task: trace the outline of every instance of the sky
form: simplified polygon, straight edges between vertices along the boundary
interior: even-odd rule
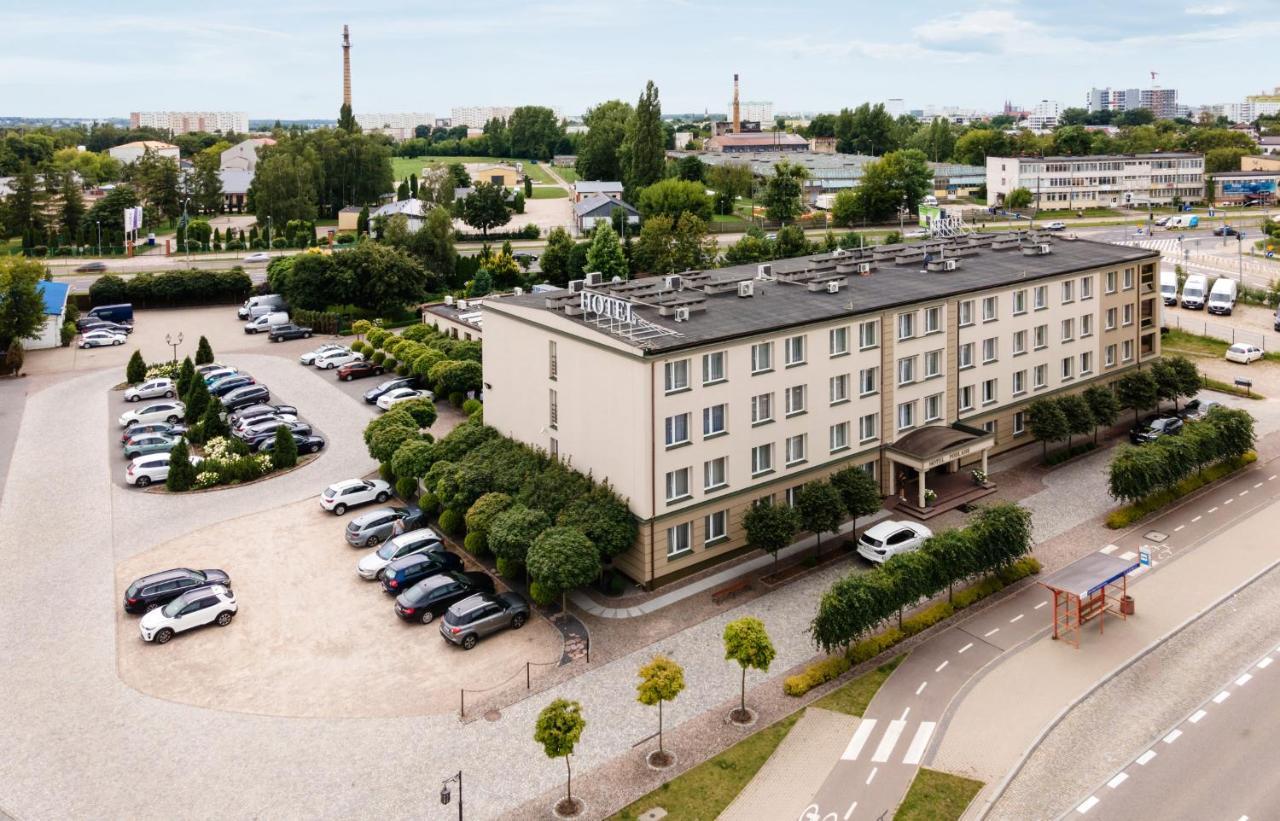
[[[543,104],[572,116],[605,99],[635,100],[649,78],[658,85],[664,113],[726,111],[735,71],[741,75],[743,100],[772,100],[776,111],[820,111],[902,97],[908,109],[949,105],[997,111],[1006,99],[1029,108],[1043,98],[1078,107],[1091,86],[1149,87],[1151,70],[1187,104],[1231,102],[1280,84],[1273,57],[1280,15],[1260,13],[1278,0],[1163,0],[998,0],[881,2],[814,0],[804,3],[701,0],[471,0],[465,3],[382,0],[376,3],[223,0],[202,6],[134,0],[129,4],[54,0],[44,4],[4,4],[24,11],[0,10],[0,116],[126,117],[133,110],[246,110],[251,118],[333,118],[341,101],[341,28],[348,23],[352,34],[353,107],[359,112],[428,112],[447,117],[452,106]]]

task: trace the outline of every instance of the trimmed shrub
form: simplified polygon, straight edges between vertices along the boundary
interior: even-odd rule
[[[852,663],[843,656],[834,656],[812,664],[800,673],[786,678],[783,687],[785,693],[790,696],[797,697],[803,695],[813,688],[837,678],[852,668]]]
[[[485,542],[485,537],[481,532],[468,532],[464,539],[463,545],[465,550],[469,553],[475,556],[480,557],[487,555],[488,551]]]
[[[379,475],[382,480],[391,484],[395,484],[396,478],[389,462],[382,462],[379,467]]]
[[[482,403],[477,399],[472,398],[464,401],[461,408],[463,413],[468,416],[472,416],[474,413],[482,408]]]
[[[294,467],[298,460],[298,450],[296,441],[290,429],[283,424],[276,427],[274,447],[270,455],[272,466],[278,470]]]
[[[505,579],[511,580],[519,577],[522,571],[522,564],[499,556],[496,560],[497,573]]]
[[[460,408],[466,400],[465,394],[459,391],[456,391],[449,394],[448,399],[451,405],[457,408]]]
[[[166,488],[172,492],[180,492],[189,490],[194,486],[196,478],[196,469],[190,462],[190,453],[185,440],[179,440],[170,453],[170,469],[166,481]]]
[[[530,585],[529,590],[530,598],[537,604],[543,606],[552,605],[556,600],[559,594],[554,590],[548,589],[534,580]]]
[[[433,515],[439,510],[440,505],[438,497],[433,492],[426,492],[419,497],[418,504],[419,508],[428,516]]]
[[[76,325],[73,321],[64,322],[60,330],[60,344],[64,347],[68,346],[78,333]]]
[[[126,382],[133,385],[143,382],[146,378],[147,368],[146,364],[139,350],[135,349],[127,364],[126,371]]]
[[[385,352],[380,350],[373,353],[371,362],[376,365],[383,365],[387,357]]]
[[[410,476],[404,476],[397,479],[395,483],[395,490],[397,495],[401,498],[406,500],[414,498],[418,490],[418,482],[417,478]]]
[[[459,534],[463,531],[464,523],[464,514],[456,509],[449,508],[443,511],[438,518],[438,523],[440,527],[447,535],[454,536]]]

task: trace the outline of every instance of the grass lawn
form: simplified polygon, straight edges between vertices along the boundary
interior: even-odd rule
[[[1222,358],[1231,343],[1214,337],[1197,335],[1180,329],[1172,328],[1162,336],[1162,349],[1171,352]],[[1264,361],[1280,362],[1280,352],[1268,352],[1264,354]]]
[[[568,197],[569,193],[566,189],[555,186],[534,186],[532,189],[532,199],[555,199]]]
[[[1125,216],[1124,212],[1114,209],[1102,207],[1092,207],[1079,209],[1045,209],[1038,212],[1036,220],[1073,218],[1082,212],[1084,217],[1110,217]]]
[[[949,821],[960,818],[974,797],[983,786],[981,782],[921,767],[902,803],[895,814],[894,821]]]
[[[579,178],[574,167],[565,167],[557,166],[554,170],[556,174],[562,178],[567,183],[571,184],[577,181]]]
[[[455,162],[462,163],[504,163],[509,164],[522,163],[524,173],[535,181],[549,184],[553,182],[541,164],[533,165],[527,160],[473,156],[443,157],[425,156],[416,158],[392,157],[393,175],[397,181],[407,179],[410,174],[421,174],[422,169],[427,166],[440,164],[447,165]]]
[[[905,657],[904,653],[875,669],[866,673],[815,702],[812,706],[860,717],[879,688]]]

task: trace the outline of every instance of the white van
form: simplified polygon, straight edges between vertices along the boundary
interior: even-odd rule
[[[1206,277],[1202,275],[1192,275],[1187,277],[1182,289],[1181,300],[1182,307],[1193,310],[1199,310],[1204,308],[1208,289],[1208,283]]]
[[[1160,290],[1163,301],[1166,306],[1176,306],[1178,302],[1177,274],[1172,271],[1162,271],[1160,279]]]
[[[264,331],[268,331],[275,326],[286,324],[290,321],[288,313],[284,312],[272,312],[257,317],[244,325],[245,333],[254,334]]]
[[[1209,295],[1207,308],[1211,314],[1231,315],[1237,298],[1237,281],[1222,276],[1214,282]]]
[[[238,318],[243,319],[252,319],[265,313],[283,309],[284,303],[283,297],[278,294],[270,294],[266,295],[253,296],[246,300],[238,311]]]

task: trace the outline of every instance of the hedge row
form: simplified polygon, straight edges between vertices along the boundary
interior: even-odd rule
[[[1222,461],[1238,459],[1253,448],[1255,440],[1254,420],[1247,411],[1219,406],[1212,409],[1204,419],[1187,423],[1179,435],[1159,437],[1155,442],[1139,446],[1125,446],[1118,451],[1109,466],[1109,492],[1116,499],[1131,503],[1142,500],[1154,494],[1173,489],[1191,475],[1202,473],[1205,468]]]
[[[1108,514],[1106,521],[1107,528],[1122,529],[1140,520],[1151,513],[1161,509],[1198,489],[1233,473],[1257,460],[1257,453],[1250,451],[1241,456],[1225,460],[1183,480],[1171,488],[1157,492],[1139,501],[1124,506]]]
[[[425,324],[415,324],[399,335],[362,320],[352,324],[354,333],[366,335],[366,342],[353,344],[353,348],[370,360],[404,376],[415,374],[441,398],[446,398],[457,407],[462,407],[469,393],[479,393],[483,380],[481,342],[454,339]]]
[[[241,302],[249,296],[252,290],[251,278],[239,267],[227,271],[187,270],[138,274],[127,280],[110,274],[98,278],[90,287],[90,299],[93,305],[132,303],[135,308],[150,307],[168,307]]]
[[[457,233],[455,238],[457,242],[486,242],[525,239],[539,239],[541,231],[536,224],[530,224],[517,231],[491,232],[487,234]]]

